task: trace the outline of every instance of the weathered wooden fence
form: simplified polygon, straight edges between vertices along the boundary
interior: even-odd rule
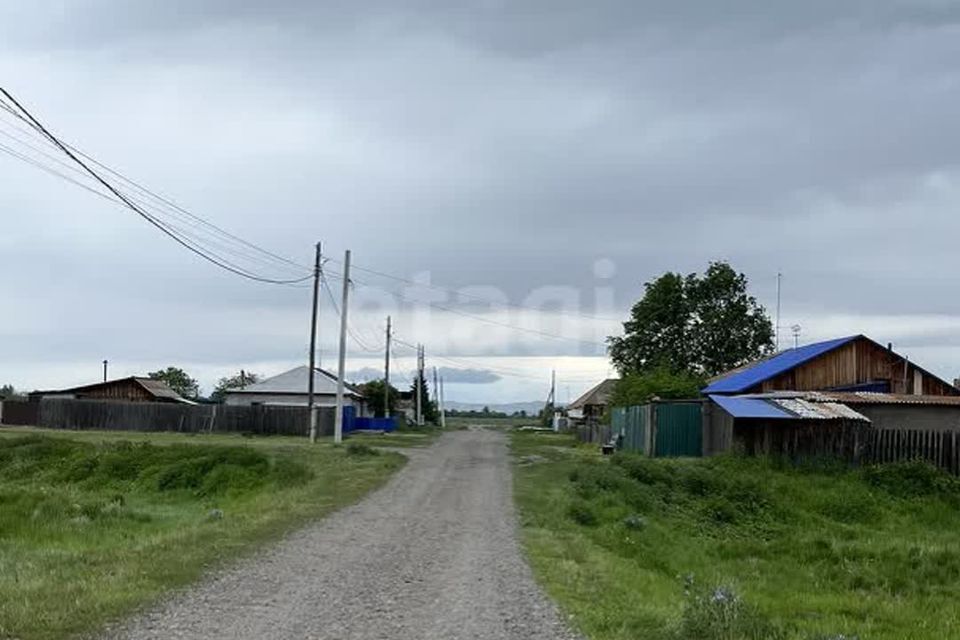
[[[870,461],[878,463],[886,463],[920,459],[924,460],[955,475],[960,475],[960,434],[954,431],[907,430],[894,429],[872,430],[870,446]]]
[[[8,422],[5,408],[3,424],[29,424],[52,429],[81,430],[167,431],[188,433],[241,432],[262,435],[308,435],[309,416],[307,407],[291,406],[257,405],[253,406],[193,405],[165,403],[62,399],[49,398],[36,403],[29,403],[33,408],[16,407],[14,418],[28,417],[29,421]],[[334,428],[334,407],[319,407],[318,412],[318,430],[321,435],[332,435]]]
[[[39,418],[39,403],[35,402],[9,400],[0,401],[0,424],[23,426],[37,425]]]
[[[578,426],[576,430],[577,437],[580,442],[596,444],[607,444],[611,439],[612,431],[610,426],[594,422],[590,422],[586,424]]]

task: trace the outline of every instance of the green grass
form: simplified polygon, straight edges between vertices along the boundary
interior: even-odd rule
[[[546,434],[514,433],[511,444],[518,461],[514,488],[521,515],[524,545],[538,579],[589,638],[664,640],[804,639],[922,640],[960,637],[960,482],[920,462],[855,470],[825,463],[796,467],[773,460],[728,457],[697,460],[651,460],[627,454],[604,460],[592,450],[574,446],[569,437]]]
[[[348,435],[346,439],[347,443],[360,443],[376,447],[402,448],[407,447],[423,447],[428,446],[434,442],[442,432],[439,428],[424,427],[417,429],[411,429],[380,434],[370,433],[353,433]]]
[[[203,572],[363,496],[403,465],[403,456],[321,443],[311,447],[303,439],[90,432],[53,432],[18,428],[0,430],[0,638],[53,639],[96,630],[104,623],[152,601],[167,590],[196,580]]]

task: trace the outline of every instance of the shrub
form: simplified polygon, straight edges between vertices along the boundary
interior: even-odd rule
[[[347,455],[354,456],[374,456],[379,455],[379,452],[374,448],[368,445],[361,443],[352,442],[347,444],[346,449]]]
[[[569,517],[578,524],[584,526],[594,526],[598,524],[599,519],[589,503],[585,501],[579,500],[570,505],[568,512]]]
[[[675,637],[680,640],[779,640],[787,637],[784,630],[764,616],[753,607],[746,604],[733,588],[721,585],[709,588],[702,588],[695,584],[692,577],[685,578],[685,601],[682,617]]]
[[[863,476],[866,483],[874,487],[896,496],[906,498],[934,496],[955,497],[960,496],[960,481],[934,466],[922,460],[916,460],[905,462],[871,466],[864,469]]]

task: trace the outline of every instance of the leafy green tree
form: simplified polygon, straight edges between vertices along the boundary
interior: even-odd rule
[[[630,406],[648,403],[654,398],[667,399],[687,399],[699,397],[700,389],[705,385],[705,378],[686,372],[675,372],[663,366],[643,373],[629,374],[618,381],[611,398],[611,406]]]
[[[199,386],[198,382],[187,374],[183,369],[171,366],[164,369],[148,373],[148,377],[154,380],[158,380],[163,382],[180,395],[185,398],[196,399],[199,395]]]
[[[373,411],[375,417],[384,417],[384,409],[385,379],[378,379],[369,381],[359,386],[362,393],[366,399],[368,408]],[[400,391],[392,385],[390,385],[387,397],[388,401],[388,409],[389,415],[394,415],[397,410],[397,406],[400,396]]]
[[[747,278],[724,262],[712,262],[703,275],[667,273],[645,284],[645,296],[633,306],[630,317],[624,324],[624,336],[608,338],[610,357],[622,376],[664,369],[674,372],[685,372],[695,376],[710,377],[763,356],[773,350],[773,326],[765,310],[747,290]]]
[[[217,383],[214,390],[211,394],[210,399],[216,402],[223,402],[227,391],[234,389],[240,389],[252,384],[260,382],[263,378],[260,374],[242,371],[234,375],[220,378]]]

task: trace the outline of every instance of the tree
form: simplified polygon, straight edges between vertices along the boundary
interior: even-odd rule
[[[434,423],[438,420],[438,415],[436,406],[434,402],[430,400],[429,386],[424,376],[420,374],[420,382],[419,387],[421,395],[421,408],[424,421]],[[418,386],[415,379],[411,385],[411,389],[413,396],[414,407],[416,407],[416,395]]]
[[[242,371],[234,375],[220,378],[217,383],[214,390],[211,394],[210,399],[216,402],[224,402],[226,391],[233,389],[241,389],[248,385],[258,383],[264,378],[259,374]]]
[[[25,398],[25,394],[17,392],[13,386],[9,384],[0,385],[0,400],[19,400]]]
[[[366,399],[367,405],[374,413],[374,416],[378,418],[384,417],[384,409],[385,379],[378,379],[369,381],[359,386],[362,393]],[[400,391],[392,385],[390,385],[388,395],[388,411],[390,416],[394,415],[397,410],[397,406],[400,396]]]
[[[773,326],[765,310],[747,291],[747,278],[724,262],[712,262],[703,275],[668,273],[645,285],[645,296],[633,306],[630,317],[624,324],[624,336],[608,338],[610,357],[622,376],[650,372],[660,369],[706,377],[718,374],[763,356],[773,350]]]
[[[665,367],[661,367],[644,373],[629,374],[618,381],[611,397],[611,406],[629,406],[645,404],[655,398],[666,399],[682,399],[697,398],[705,382],[702,377],[686,372],[675,372]]]
[[[199,385],[197,381],[189,376],[184,370],[179,368],[170,366],[165,369],[149,373],[147,374],[150,379],[162,381],[168,386],[184,398],[197,398],[199,395]]]

